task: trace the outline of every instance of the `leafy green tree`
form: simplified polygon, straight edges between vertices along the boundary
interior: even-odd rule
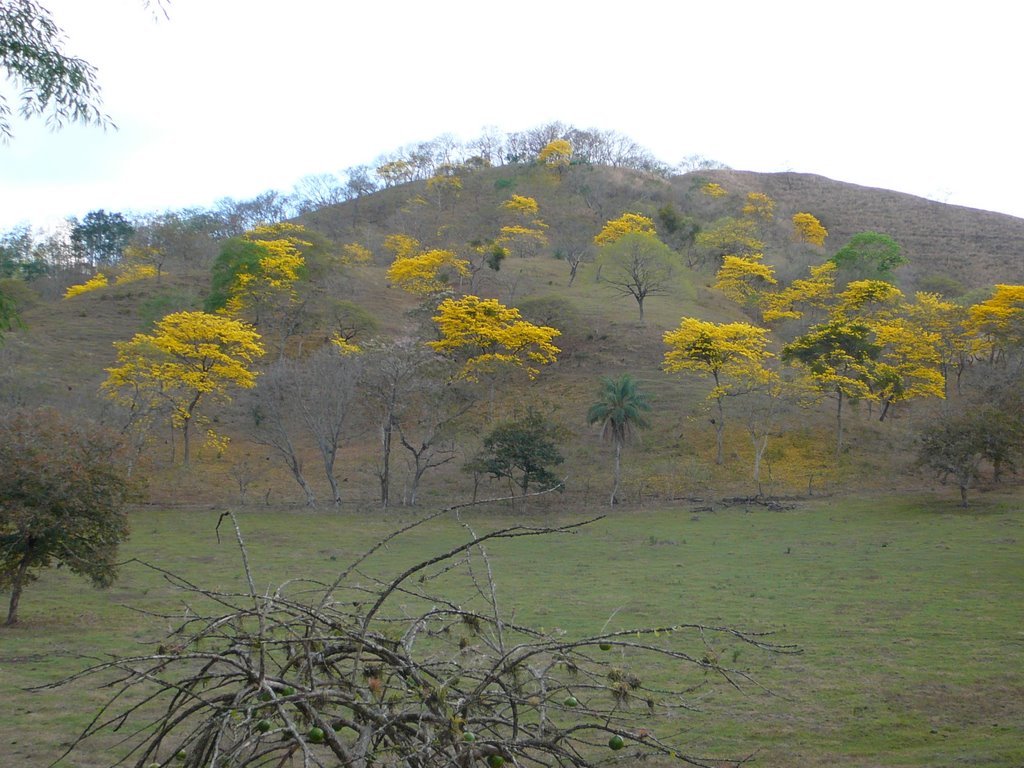
[[[617,378],[603,377],[599,389],[599,399],[591,405],[587,413],[587,424],[602,424],[602,436],[610,439],[614,446],[615,457],[614,472],[614,483],[610,498],[610,505],[616,504],[621,478],[621,451],[636,429],[643,429],[651,426],[643,414],[651,411],[652,407],[644,393],[640,391],[636,381],[628,374],[624,374]]]
[[[470,470],[489,475],[497,479],[507,479],[511,487],[517,487],[524,498],[532,486],[544,491],[561,485],[561,479],[553,473],[552,468],[563,463],[564,459],[557,446],[561,436],[561,429],[547,420],[543,415],[531,408],[524,417],[499,423],[484,439],[482,451],[467,465]]]
[[[51,128],[75,122],[105,126],[110,124],[109,118],[101,112],[99,90],[94,67],[82,59],[66,54],[63,49],[64,35],[48,10],[33,0],[3,0],[0,4],[0,64],[6,72],[6,77],[20,93],[18,112],[21,117],[45,116]],[[11,106],[4,95],[0,92],[0,137],[11,139]]]
[[[11,330],[19,324],[20,319],[16,302],[8,293],[3,284],[0,284],[0,343],[2,343],[6,332]]]
[[[783,347],[780,359],[808,373],[817,391],[834,396],[837,402],[836,458],[840,455],[843,442],[843,405],[846,400],[869,399],[873,397],[871,390],[873,367],[882,350],[871,328],[862,322],[839,319],[811,327],[806,333]]]
[[[850,241],[831,257],[831,261],[837,265],[841,283],[857,280],[881,280],[892,283],[894,270],[908,261],[901,253],[901,246],[890,236],[874,232],[862,232],[853,236]]]
[[[675,259],[675,253],[654,234],[643,232],[630,232],[599,248],[598,260],[600,281],[620,296],[631,296],[638,305],[640,322],[644,322],[644,305],[647,298],[651,296],[666,293],[672,278]]]
[[[95,425],[73,422],[54,409],[16,410],[0,418],[0,588],[11,589],[7,625],[18,622],[18,608],[23,589],[42,568],[66,566],[71,572],[89,579],[98,587],[110,586],[117,573],[117,546],[128,537],[128,520],[123,508],[130,490],[124,469],[118,460],[119,442],[116,434]]]
[[[70,238],[74,249],[79,258],[94,266],[115,264],[121,260],[122,254],[135,231],[134,226],[120,213],[107,213],[103,209],[89,212],[80,223],[72,218]]]
[[[0,235],[0,278],[15,278],[31,281],[47,275],[50,271],[50,265],[39,255],[32,233],[31,227],[27,224],[21,224]]]
[[[968,410],[955,416],[946,416],[927,425],[918,436],[918,465],[933,470],[944,483],[951,477],[959,489],[962,507],[968,506],[968,491],[980,476],[980,469],[984,460],[1006,461],[1021,449],[1021,429],[1007,429],[1007,421],[997,408],[981,407]]]

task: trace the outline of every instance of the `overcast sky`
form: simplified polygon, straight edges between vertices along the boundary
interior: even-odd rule
[[[670,165],[696,153],[742,170],[804,172],[1024,217],[1024,176],[1020,92],[1022,61],[1018,9],[1008,2],[843,2],[630,0],[410,2],[405,0],[275,0],[169,0],[169,19],[156,21],[140,0],[42,0],[67,34],[66,50],[98,66],[105,110],[119,126],[116,132],[77,126],[52,133],[39,121],[15,122],[13,142],[0,147],[0,227],[53,221],[94,210],[142,212],[211,204],[220,197],[248,198],[268,189],[288,190],[304,174],[338,172],[404,146],[449,132],[467,143],[488,126],[515,132],[554,121],[623,133]]]

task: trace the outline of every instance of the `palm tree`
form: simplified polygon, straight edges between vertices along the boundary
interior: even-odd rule
[[[613,442],[615,449],[614,485],[610,499],[611,506],[617,503],[617,497],[621,476],[621,450],[635,429],[648,428],[649,422],[642,416],[652,408],[645,395],[639,391],[636,381],[628,374],[624,374],[616,379],[606,377],[602,378],[599,393],[599,400],[590,407],[587,414],[588,424],[600,423],[602,427],[602,437],[607,437]]]

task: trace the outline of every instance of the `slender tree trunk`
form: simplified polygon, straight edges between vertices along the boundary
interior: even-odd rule
[[[190,430],[189,430],[191,419],[190,415],[184,419],[182,428],[183,440],[183,466],[190,466]]]
[[[721,466],[724,462],[724,427],[725,423],[724,416],[724,409],[721,396],[717,400],[718,418],[715,423],[716,435],[716,464]],[[716,387],[718,386],[716,376]]]
[[[197,393],[189,405],[186,410],[182,428],[183,434],[183,465],[190,466],[190,427],[193,417],[194,411],[203,393]]]
[[[11,586],[11,594],[8,615],[4,626],[12,626],[18,622],[17,613],[24,584],[26,580],[30,557],[28,552],[22,558],[15,573]]]
[[[389,504],[390,464],[390,458],[392,442],[393,428],[393,417],[390,411],[382,425],[382,447],[381,468],[379,474],[381,498],[382,507],[387,508]]]
[[[614,506],[618,501],[617,496],[620,485],[621,477],[621,460],[622,440],[615,439],[614,485],[610,500],[610,506]]]
[[[844,397],[842,390],[837,390],[838,397],[837,402],[837,411],[836,415],[837,423],[837,433],[835,457],[838,462],[841,454],[843,440],[843,433],[842,410]]]
[[[288,465],[295,479],[304,493],[306,500],[306,505],[310,507],[316,507],[316,502],[315,493],[304,476],[301,464],[296,455],[293,453],[287,457]]]

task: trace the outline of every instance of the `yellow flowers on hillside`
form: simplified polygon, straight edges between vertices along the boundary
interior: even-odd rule
[[[125,269],[115,278],[115,285],[122,285],[158,276],[158,271],[156,267],[148,264],[132,264]]]
[[[190,427],[201,404],[208,398],[226,399],[231,388],[252,388],[257,376],[250,366],[264,354],[259,334],[247,323],[220,315],[201,312],[177,312],[166,316],[158,322],[151,334],[138,333],[129,341],[115,342],[118,366],[106,369],[108,376],[102,387],[108,396],[138,413],[146,413],[168,408],[172,425],[183,432],[184,460],[188,464]]]
[[[389,282],[411,293],[426,296],[447,290],[455,276],[469,277],[469,262],[458,257],[452,250],[434,249],[418,254],[396,258],[387,271],[387,278]]]
[[[742,304],[762,293],[766,287],[777,284],[773,266],[762,263],[763,254],[755,253],[744,257],[729,255],[724,256],[722,266],[716,275],[715,287],[732,300]]]
[[[596,245],[602,246],[611,244],[628,234],[643,234],[656,235],[656,230],[652,219],[639,213],[625,213],[615,219],[609,220],[593,240]]]
[[[792,221],[794,229],[793,238],[799,242],[803,242],[820,247],[823,246],[828,234],[827,230],[814,215],[804,212],[798,212],[792,216]]]
[[[506,307],[495,299],[482,299],[471,294],[458,299],[449,298],[441,302],[433,319],[441,336],[440,340],[427,342],[427,346],[439,353],[458,356],[464,360],[459,376],[472,381],[506,367],[517,367],[523,369],[531,379],[540,374],[539,366],[554,363],[560,350],[552,342],[561,332],[548,326],[539,326],[522,319],[519,309]]]
[[[108,278],[102,273],[97,273],[96,275],[83,284],[73,285],[67,288],[62,298],[69,299],[87,292],[106,287],[108,284]]]

